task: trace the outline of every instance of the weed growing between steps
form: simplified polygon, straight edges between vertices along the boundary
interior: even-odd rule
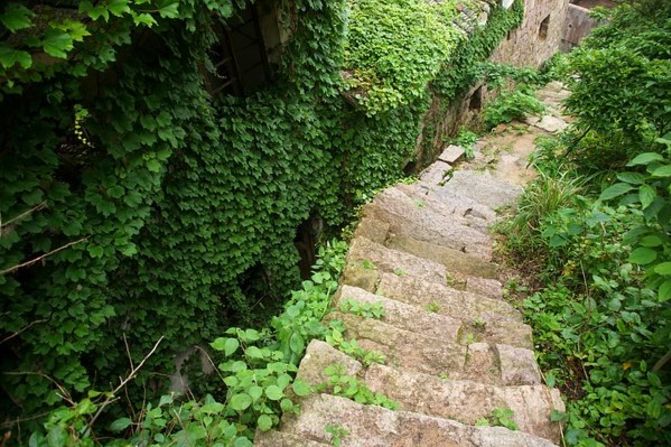
[[[671,54],[659,45],[671,36],[671,3],[659,0],[643,0],[616,7],[605,26],[595,31],[583,46],[570,55],[564,78],[569,80],[572,94],[567,103],[568,113],[576,118],[571,128],[557,138],[540,142],[533,162],[540,174],[523,195],[517,216],[499,228],[506,239],[506,247],[514,262],[532,259],[537,268],[535,280],[544,285],[524,301],[523,310],[534,331],[540,362],[548,384],[560,387],[567,400],[567,414],[553,416],[567,422],[564,443],[570,446],[671,446],[671,158],[671,88]]]
[[[342,365],[338,364],[333,364],[326,368],[323,373],[328,377],[328,381],[315,387],[317,392],[326,392],[333,395],[345,397],[361,404],[368,405],[375,405],[392,410],[399,409],[399,404],[380,393],[373,392],[367,385],[355,377],[347,374]]]

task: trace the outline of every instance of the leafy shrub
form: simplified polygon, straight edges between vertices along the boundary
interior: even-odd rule
[[[527,86],[520,85],[511,92],[504,91],[498,95],[494,101],[487,105],[484,112],[484,123],[488,128],[492,128],[499,124],[521,119],[528,114],[538,114],[543,112],[545,108],[543,104],[534,96],[533,89]]]

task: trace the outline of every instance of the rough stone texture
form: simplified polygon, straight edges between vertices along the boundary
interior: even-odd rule
[[[257,447],[329,447],[333,445],[327,440],[320,442],[308,439],[301,435],[296,435],[275,430],[264,432],[259,430],[255,433],[254,444]]]
[[[567,127],[567,123],[560,118],[550,115],[544,115],[540,118],[536,117],[528,117],[525,121],[529,124],[546,131],[551,133],[555,133],[559,132],[563,130]]]
[[[386,297],[424,308],[434,302],[438,304],[437,312],[462,318],[474,320],[479,319],[486,321],[510,320],[514,322],[521,322],[522,318],[521,314],[509,304],[501,300],[494,299],[454,289],[434,283],[428,283],[409,276],[400,276],[392,274],[382,274],[376,292]]]
[[[349,432],[341,440],[341,447],[434,447],[551,447],[552,443],[544,439],[528,434],[495,427],[472,427],[453,421],[406,411],[391,411],[380,407],[361,405],[343,398],[322,394],[308,397],[303,403],[303,410],[299,416],[286,417],[283,421],[283,430],[303,439],[329,444],[331,438],[324,428],[330,425],[341,426]]]
[[[448,163],[442,162],[438,162],[432,164],[420,173],[419,177],[421,180],[437,184],[443,181],[452,168]]]
[[[392,233],[385,244],[391,248],[404,251],[420,257],[434,261],[444,265],[448,272],[458,272],[470,275],[486,278],[497,278],[497,268],[495,264],[481,260],[480,258],[470,255],[461,251],[422,241],[419,241],[407,236],[396,235]]]
[[[569,51],[580,43],[598,24],[597,20],[591,17],[590,16],[590,9],[574,4],[569,4],[562,39],[562,45],[561,47],[563,51]]]
[[[495,386],[469,381],[446,380],[433,376],[394,369],[384,365],[372,365],[366,372],[365,383],[373,390],[381,393],[400,403],[403,409],[428,415],[451,419],[470,425],[475,425],[478,420],[490,416],[496,408],[510,408],[514,414],[513,419],[522,431],[554,441],[559,442],[560,434],[559,425],[550,421],[551,410],[566,411],[557,391],[541,385],[507,386]]]
[[[374,291],[376,283],[382,272],[402,271],[424,281],[444,284],[446,279],[444,266],[429,260],[423,259],[407,253],[388,248],[364,238],[353,239],[347,258],[346,266],[343,276],[343,283],[370,291]]]
[[[471,276],[466,279],[466,283],[465,290],[477,294],[493,298],[502,298],[503,294],[503,285],[497,280],[485,277],[477,277]]]
[[[316,385],[326,382],[329,378],[323,373],[324,369],[333,364],[339,364],[343,366],[346,374],[354,376],[358,374],[362,368],[362,364],[343,353],[335,349],[326,343],[318,340],[312,340],[307,348],[305,355],[301,361],[297,375],[297,378],[309,384]]]
[[[485,260],[490,260],[492,255],[491,239],[480,231],[460,223],[456,217],[450,216],[441,216],[421,208],[413,209],[401,205],[396,208],[390,208],[387,203],[374,202],[365,206],[363,210],[364,215],[386,221],[390,224],[390,231],[396,234],[407,235],[419,240],[436,244],[478,256]]]
[[[388,223],[371,217],[364,217],[358,224],[353,235],[353,239],[360,238],[365,238],[378,244],[382,244],[386,241],[390,226]]]
[[[539,67],[553,55],[557,52],[560,47],[564,29],[569,0],[524,0],[524,17],[523,22],[519,28],[509,33],[507,37],[494,52],[490,59],[494,62],[504,63],[520,66]],[[549,17],[544,39],[541,32],[541,23]]]
[[[525,384],[537,384],[541,383],[540,370],[535,360],[533,352],[527,349],[521,348],[516,348],[508,345],[498,344],[496,347],[500,364],[502,382],[508,385]]]
[[[512,204],[522,192],[522,188],[504,181],[496,178],[487,173],[480,173],[473,171],[457,171],[447,183],[443,186],[434,186],[435,193],[439,197],[446,192],[450,195],[457,194],[462,195],[487,206],[493,209]]]
[[[464,156],[465,152],[464,148],[460,146],[454,145],[450,145],[439,155],[438,160],[442,161],[449,164],[453,164],[454,163]]]
[[[445,315],[429,312],[420,308],[368,292],[362,289],[344,285],[336,297],[336,308],[344,300],[350,300],[371,304],[380,303],[384,309],[384,316],[381,321],[401,329],[448,341],[457,342],[462,321]]]

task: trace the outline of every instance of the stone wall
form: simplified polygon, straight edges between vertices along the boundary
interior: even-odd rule
[[[525,13],[522,25],[516,30],[510,32],[506,40],[504,40],[490,59],[495,62],[512,64],[518,66],[524,66],[539,67],[560,49],[569,4],[569,0],[525,0]]]

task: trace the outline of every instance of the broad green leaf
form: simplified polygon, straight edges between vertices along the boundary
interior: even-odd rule
[[[649,235],[644,237],[640,240],[639,244],[644,247],[656,247],[662,245],[662,241],[661,238],[655,235]]]
[[[147,167],[150,172],[158,173],[160,171],[161,165],[159,161],[153,158],[147,161]]]
[[[67,32],[54,28],[50,28],[45,34],[42,44],[44,51],[53,57],[65,59],[67,56],[67,52],[73,49],[73,39]]]
[[[267,431],[271,429],[273,425],[273,421],[271,417],[267,415],[260,415],[257,421],[257,424],[258,428],[262,431]]]
[[[31,55],[27,52],[22,50],[16,50],[4,44],[0,43],[0,66],[6,69],[12,67],[16,64],[19,64],[24,69],[32,67],[32,59]]]
[[[110,424],[109,429],[114,432],[120,432],[124,430],[129,427],[132,423],[131,419],[127,418],[119,418],[114,421]]]
[[[229,356],[233,354],[238,348],[240,344],[238,340],[234,338],[222,338],[220,337],[210,344],[212,348],[218,351],[224,351],[225,356]]]
[[[263,390],[260,386],[256,385],[252,385],[247,391],[250,396],[251,396],[253,401],[257,401],[262,395],[263,394]]]
[[[643,208],[646,209],[654,200],[657,194],[655,189],[648,185],[640,185],[639,192],[639,199]]]
[[[129,0],[109,0],[107,4],[107,8],[112,15],[119,17],[126,13],[130,13],[131,11],[129,4]]]
[[[609,187],[604,190],[599,198],[601,200],[606,201],[622,195],[632,190],[633,186],[629,184],[623,183],[617,183]]]
[[[246,437],[237,437],[234,442],[233,447],[253,447],[253,443]]]
[[[161,18],[174,18],[178,17],[179,13],[179,1],[172,0],[160,0],[159,4],[158,12]]]
[[[246,409],[251,405],[252,401],[251,397],[245,393],[240,393],[232,396],[230,400],[230,406],[233,410],[238,411],[242,411]]]
[[[282,389],[276,385],[269,385],[269,386],[265,388],[265,393],[268,398],[268,399],[276,401],[282,399],[284,396]]]
[[[658,297],[660,301],[668,301],[671,297],[671,280],[666,280],[659,288],[658,293]]]
[[[666,276],[671,276],[671,262],[662,262],[664,263],[657,264],[654,268],[654,272],[661,275]]]
[[[634,172],[622,172],[617,174],[617,177],[620,181],[631,184],[641,184],[645,182],[646,176],[640,173]]]
[[[292,388],[294,392],[297,396],[302,397],[309,395],[311,393],[311,389],[309,385],[308,385],[304,382],[300,380],[296,379],[292,385]]]
[[[664,160],[663,156],[657,153],[651,152],[645,152],[647,153],[642,153],[638,155],[626,165],[629,166],[646,165],[654,161],[659,161]]]
[[[643,247],[639,247],[632,251],[629,257],[629,262],[636,264],[643,265],[649,264],[654,261],[657,257],[657,252],[649,248]]]
[[[20,4],[16,3],[9,3],[0,16],[0,22],[12,33],[32,26],[31,18],[35,15],[31,10]]]
[[[295,332],[291,335],[289,343],[290,347],[290,348],[294,353],[298,354],[302,353],[305,346],[304,340],[303,339],[299,333]]]
[[[671,177],[671,165],[665,165],[657,168],[652,171],[651,175],[655,177]]]

